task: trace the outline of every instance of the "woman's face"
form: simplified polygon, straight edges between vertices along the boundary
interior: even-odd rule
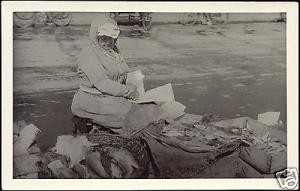
[[[98,41],[98,45],[103,48],[106,49],[113,49],[115,47],[116,39],[113,38],[108,36],[99,36],[97,37]]]

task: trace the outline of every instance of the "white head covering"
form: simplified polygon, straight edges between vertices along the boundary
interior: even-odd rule
[[[113,38],[118,36],[120,32],[118,27],[116,21],[111,18],[107,16],[102,16],[100,17],[96,17],[91,24],[90,30],[89,33],[89,37],[90,41],[93,45],[97,46],[98,42],[97,37],[99,35],[106,35],[114,37]],[[119,30],[116,30],[117,29]]]
[[[108,36],[113,38],[116,39],[118,38],[120,31],[118,26],[113,23],[109,22],[108,22],[103,25],[99,26],[97,32],[96,31],[98,37],[99,36]]]

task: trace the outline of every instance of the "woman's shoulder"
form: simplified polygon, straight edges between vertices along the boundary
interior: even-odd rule
[[[80,54],[79,52],[78,61],[78,65],[79,67],[83,67],[85,65],[89,64],[91,59],[93,59],[93,56],[91,48],[90,49],[87,45],[86,47],[82,48]]]
[[[80,59],[86,60],[93,57],[93,51],[91,47],[87,46],[82,48],[80,53],[79,54],[79,59],[82,60]]]
[[[86,46],[82,48],[80,54],[80,56],[83,55],[91,54],[92,52],[90,47],[88,46]]]

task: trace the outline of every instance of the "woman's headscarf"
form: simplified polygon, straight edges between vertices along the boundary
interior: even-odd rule
[[[101,64],[107,72],[107,75],[111,77],[111,79],[118,79],[119,77],[114,75],[129,71],[129,69],[126,63],[121,60],[123,60],[118,53],[118,51],[114,50],[106,50],[98,46],[97,34],[99,27],[103,27],[105,25],[109,23],[114,25],[113,30],[116,26],[119,31],[117,24],[112,18],[108,17],[99,17],[94,19],[91,25],[89,33],[89,43],[87,48],[83,50],[83,52],[80,57],[79,60],[79,64],[80,68],[84,71],[86,71],[90,70],[92,64],[94,66]],[[112,64],[106,58],[107,56],[113,58],[118,63],[123,63],[121,64],[116,64],[118,65]],[[108,32],[110,31],[105,31]]]
[[[102,17],[98,17],[93,20],[90,28],[89,35],[90,43],[91,43],[96,46],[97,46],[98,42],[97,38],[97,34],[99,27],[104,26],[106,24],[111,24],[116,25],[114,26],[118,28],[118,26],[114,19],[113,19],[108,16],[104,16]]]

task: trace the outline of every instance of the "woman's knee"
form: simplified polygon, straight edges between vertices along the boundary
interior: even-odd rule
[[[76,100],[76,96],[75,94],[71,105],[71,112],[75,115],[77,115],[82,108],[81,108],[77,99]]]

